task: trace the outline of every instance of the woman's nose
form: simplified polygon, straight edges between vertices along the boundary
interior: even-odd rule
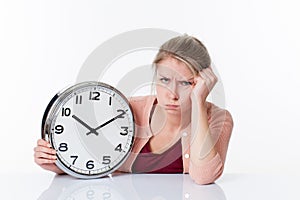
[[[178,100],[179,98],[177,87],[176,83],[172,82],[169,87],[168,90],[169,90],[168,94],[171,99],[174,100]]]

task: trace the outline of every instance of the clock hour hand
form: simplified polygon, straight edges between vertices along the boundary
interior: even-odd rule
[[[126,112],[126,111],[120,109],[118,110],[117,111],[117,112],[121,112],[122,113],[118,115],[107,121],[94,129],[90,130],[91,131],[86,134],[87,135],[88,135],[94,131],[96,132],[97,130],[105,126],[110,123],[119,118],[124,118],[123,114],[124,116]]]
[[[97,133],[96,130],[92,128],[88,125],[75,115],[72,115],[72,119],[73,118],[78,122],[91,131],[88,133],[95,133],[93,134],[98,135],[98,131]]]

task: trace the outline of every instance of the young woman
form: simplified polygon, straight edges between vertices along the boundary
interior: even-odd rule
[[[214,105],[206,100],[210,92],[218,80],[211,68],[211,59],[205,46],[197,39],[191,36],[185,34],[171,39],[161,46],[159,51],[154,61],[155,75],[155,83],[156,95],[130,98],[129,101],[132,107],[136,123],[136,136],[132,151],[125,163],[119,169],[120,171],[136,173],[189,173],[191,178],[198,184],[208,184],[213,182],[220,177],[223,172],[227,150],[233,126],[232,118],[229,112]],[[51,149],[49,143],[39,138],[34,151],[35,162],[43,168],[59,174],[64,173],[54,164],[56,159],[55,150]]]

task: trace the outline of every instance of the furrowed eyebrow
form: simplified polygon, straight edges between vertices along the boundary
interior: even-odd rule
[[[189,82],[194,80],[194,77],[192,77],[188,79],[183,79],[178,81],[188,81]]]
[[[177,81],[186,81],[190,82],[194,80],[194,76],[191,77],[187,79],[184,78]],[[160,77],[169,78],[167,75],[159,74],[158,74]]]
[[[163,77],[168,78],[166,75],[158,74],[159,76]]]
[[[194,76],[191,77],[186,79],[184,78],[182,79],[186,80],[193,80],[194,78]],[[169,77],[167,75],[159,74],[157,74],[157,75],[165,77]]]

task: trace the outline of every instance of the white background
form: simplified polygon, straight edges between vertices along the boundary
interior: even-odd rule
[[[224,84],[226,97],[226,107],[232,114],[235,124],[228,152],[225,173],[252,172],[299,173],[300,163],[299,147],[300,143],[299,113],[300,63],[299,59],[300,47],[299,4],[297,0],[222,0],[200,1],[193,0],[181,1],[138,1],[80,1],[74,0],[54,1],[8,1],[0,0],[0,60],[1,96],[0,100],[1,126],[0,148],[1,152],[1,170],[39,172],[43,171],[33,161],[33,149],[40,134],[41,119],[45,108],[52,96],[61,89],[74,82],[80,67],[91,52],[103,42],[120,33],[141,28],[156,28],[167,29],[196,36],[207,46]],[[145,56],[144,64],[148,64],[153,60]],[[118,76],[111,73],[111,78]]]

